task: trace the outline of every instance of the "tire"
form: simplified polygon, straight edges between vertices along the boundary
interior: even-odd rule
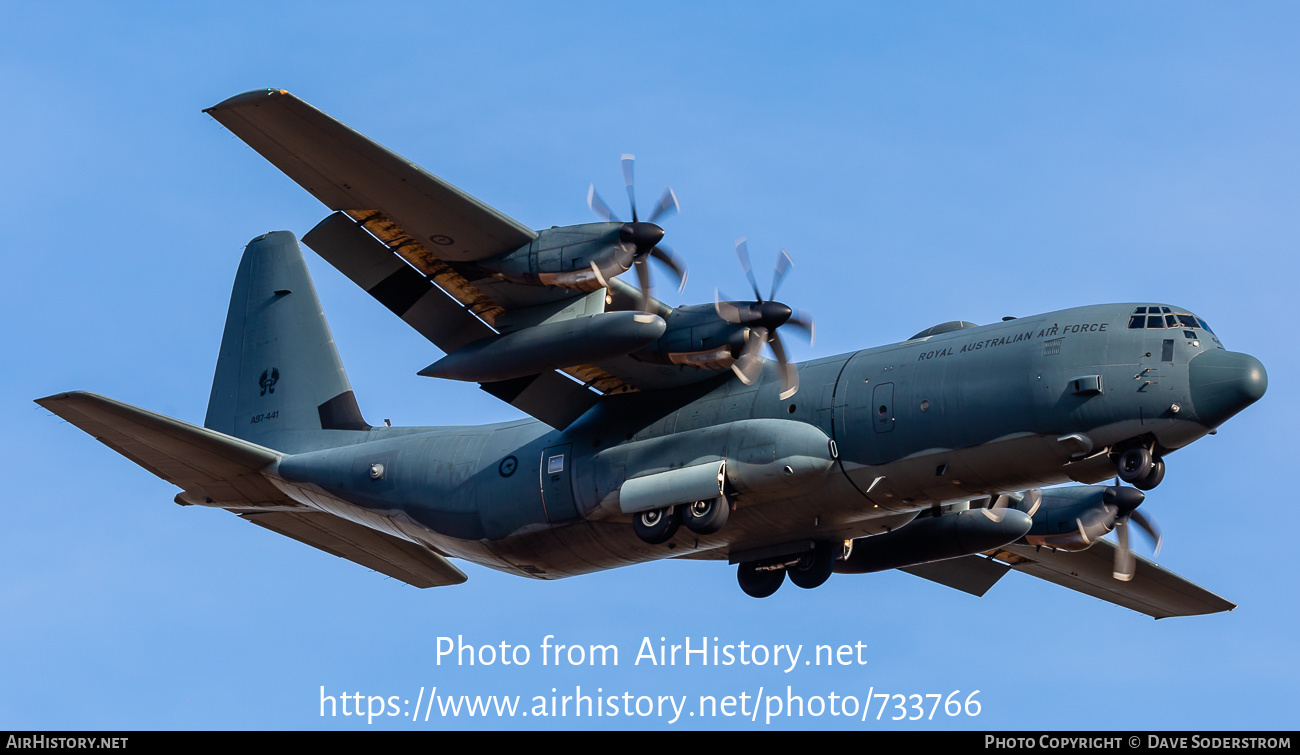
[[[1120,479],[1131,484],[1150,473],[1152,468],[1152,455],[1146,448],[1131,448],[1120,455],[1117,461],[1117,472]]]
[[[683,523],[693,532],[700,535],[709,535],[717,532],[727,523],[729,516],[730,506],[725,497],[720,496],[706,501],[698,501],[682,507],[684,510],[682,515]]]
[[[738,581],[742,590],[748,595],[755,598],[765,598],[770,596],[778,590],[784,581],[786,574],[785,570],[757,571],[758,562],[746,562],[739,565],[737,573]]]
[[[670,507],[666,509],[658,509],[640,512],[634,515],[633,528],[638,537],[644,542],[654,545],[665,543],[675,535],[681,523],[681,516],[678,507]]]
[[[1147,491],[1153,489],[1160,484],[1163,479],[1165,472],[1165,464],[1162,459],[1157,459],[1153,463],[1147,474],[1132,482],[1132,485],[1139,490]]]
[[[812,589],[820,586],[826,582],[832,573],[836,560],[834,548],[828,543],[819,543],[816,548],[805,555],[798,564],[787,569],[791,581],[797,586],[804,589]]]

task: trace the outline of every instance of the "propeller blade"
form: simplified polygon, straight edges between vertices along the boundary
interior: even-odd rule
[[[784,325],[793,325],[795,329],[800,331],[805,334],[810,345],[815,343],[815,326],[814,321],[810,313],[802,310],[796,310]]]
[[[1040,489],[1035,488],[1024,492],[1024,501],[1030,502],[1029,508],[1026,514],[1032,518],[1042,503],[1042,493]]]
[[[755,279],[747,250],[746,237],[742,236],[735,241],[735,247],[738,258],[743,269],[750,283],[756,299],[759,303],[764,302]]]
[[[589,188],[587,200],[589,207],[596,216],[607,222],[620,222],[595,191],[593,183]]]
[[[651,250],[650,255],[671,270],[672,274],[679,280],[679,293],[683,292],[687,278],[687,272],[685,264],[667,247],[662,245],[658,245]]]
[[[1125,518],[1118,521],[1115,528],[1118,536],[1119,546],[1115,554],[1115,560],[1113,570],[1113,578],[1122,581],[1129,581],[1133,578],[1135,571],[1135,560],[1129,548],[1128,530]]]
[[[602,287],[608,287],[610,280],[628,270],[633,263],[634,253],[622,252],[609,256],[599,263],[595,261],[591,262],[591,267],[595,273]]]
[[[760,353],[762,345],[767,339],[767,329],[760,327],[747,330],[745,344],[740,355],[732,365],[732,369],[745,385],[752,385],[757,381],[761,373],[762,365],[762,358]]]
[[[675,193],[670,186],[663,192],[647,222],[655,223],[658,219],[680,211],[680,207]]]
[[[1003,495],[991,496],[989,502],[983,509],[984,514],[992,521],[999,524],[1004,518],[1005,511],[1010,501],[1009,496]]]
[[[1156,526],[1154,522],[1139,511],[1134,511],[1130,516],[1133,522],[1150,537],[1154,545],[1154,555],[1158,556],[1162,545],[1162,535],[1160,529]]]
[[[622,170],[631,208],[633,223],[638,221],[637,215],[634,186],[633,169],[635,159],[634,155],[625,153],[621,157]]]
[[[651,304],[651,292],[652,288],[648,263],[643,257],[635,261],[635,265],[641,292],[641,310],[646,313],[653,313],[654,310]]]
[[[793,264],[792,259],[786,249],[781,248],[778,255],[772,283],[771,292],[768,298],[770,302],[773,301],[786,273]]]
[[[788,361],[778,332],[773,330],[769,338],[769,343],[776,357],[781,372],[782,390],[779,395],[780,400],[788,399],[798,391],[798,373],[796,368]]]
[[[719,290],[715,288],[715,310],[719,317],[728,323],[737,324],[743,323],[741,310],[729,301],[724,300],[721,295]]]

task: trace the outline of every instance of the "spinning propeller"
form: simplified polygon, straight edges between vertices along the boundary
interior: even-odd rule
[[[994,497],[983,510],[985,514],[990,520],[999,523],[1003,520],[1005,509],[1013,507],[1024,511],[1031,519],[1042,504],[1043,498],[1041,490],[1036,488],[1019,493],[1003,494]]]
[[[666,266],[679,281],[679,292],[684,289],[687,275],[685,266],[670,249],[659,243],[665,232],[654,222],[680,209],[672,188],[665,189],[647,221],[640,221],[637,212],[633,173],[634,155],[624,154],[621,159],[623,174],[633,221],[623,224],[619,234],[624,246],[622,252],[590,264],[601,284],[607,286],[610,279],[635,266],[641,293],[641,310],[649,314],[652,310],[650,302],[652,287],[648,259],[652,257]],[[593,213],[607,222],[621,222],[596,192],[593,184],[589,187],[588,204]]]
[[[1103,502],[1108,507],[1114,507],[1116,512],[1114,525],[1117,535],[1119,548],[1116,552],[1113,575],[1117,580],[1130,581],[1135,574],[1135,561],[1130,550],[1127,525],[1130,520],[1145,532],[1154,544],[1154,554],[1158,556],[1162,543],[1162,536],[1159,529],[1154,522],[1135,509],[1144,501],[1145,494],[1139,489],[1121,486],[1118,477],[1114,486],[1107,487],[1103,495]]]
[[[781,400],[788,398],[798,391],[798,371],[789,363],[777,330],[784,325],[792,325],[807,334],[809,341],[813,341],[815,335],[813,319],[808,313],[794,311],[789,306],[773,300],[786,273],[793,263],[786,249],[781,249],[777,259],[772,285],[768,298],[764,300],[755,279],[747,251],[745,236],[735,241],[737,255],[751,285],[756,301],[747,303],[724,301],[720,292],[715,291],[715,311],[725,322],[746,326],[744,345],[731,368],[746,385],[753,384],[761,374],[763,360],[760,353],[763,343],[769,345],[778,363],[782,382]]]

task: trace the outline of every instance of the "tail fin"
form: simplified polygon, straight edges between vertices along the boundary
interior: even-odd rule
[[[270,448],[294,454],[347,443],[336,431],[367,431],[371,427],[364,421],[340,359],[296,238],[288,231],[277,231],[254,238],[246,247],[235,281],[205,422],[205,427]]]

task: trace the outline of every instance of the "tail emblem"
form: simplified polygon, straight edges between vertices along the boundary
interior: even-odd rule
[[[275,385],[279,379],[279,375],[278,368],[272,368],[269,370],[265,370],[261,375],[259,379],[259,384],[261,388],[260,396],[265,396],[268,392],[273,394]]]

